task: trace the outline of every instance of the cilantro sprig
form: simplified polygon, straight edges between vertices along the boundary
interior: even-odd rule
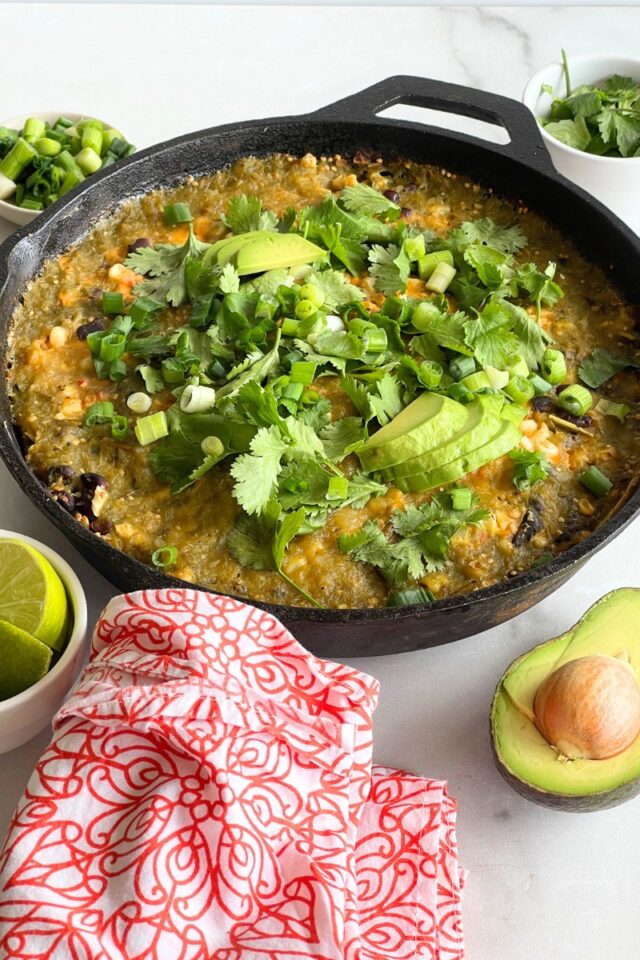
[[[513,483],[516,488],[521,491],[530,487],[541,481],[546,480],[551,472],[551,465],[543,454],[537,451],[529,451],[522,449],[514,449],[509,454],[510,459],[514,462]]]

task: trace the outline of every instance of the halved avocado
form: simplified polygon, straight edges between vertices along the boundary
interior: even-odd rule
[[[405,408],[387,424],[375,433],[357,453],[364,471],[377,470],[407,461],[421,453],[439,445],[448,437],[459,431],[468,419],[468,407],[443,395],[425,392]]]
[[[640,736],[623,752],[607,759],[565,759],[544,738],[535,726],[533,708],[536,692],[549,675],[568,662],[592,655],[600,655],[627,658],[636,678],[640,680],[640,589],[622,588],[609,593],[599,600],[569,632],[535,647],[512,663],[499,682],[491,708],[491,735],[494,758],[498,769],[507,782],[525,798],[542,805],[576,812],[604,809],[621,803],[640,793]]]
[[[499,424],[498,409],[492,397],[479,397],[466,406],[459,404],[464,412],[464,419],[439,443],[432,443],[414,456],[405,457],[402,461],[398,461],[382,471],[385,480],[392,483],[399,479],[430,471],[461,457],[488,441],[497,432]]]
[[[393,481],[396,487],[404,492],[417,492],[441,486],[458,480],[489,462],[502,456],[518,445],[521,435],[518,427],[512,423],[492,416],[494,423],[494,432],[490,439],[464,455],[431,470],[405,477],[397,478]]]

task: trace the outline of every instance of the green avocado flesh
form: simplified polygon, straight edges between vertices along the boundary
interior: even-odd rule
[[[205,255],[203,261],[206,266],[216,265],[223,266],[231,262],[240,276],[256,273],[260,273],[273,269],[293,267],[327,258],[328,253],[298,234],[282,234],[271,231],[262,230],[248,232],[224,238],[212,245]]]
[[[0,700],[6,699],[20,693],[41,679],[48,671],[52,655],[51,648],[26,632],[7,621],[0,620]]]
[[[624,752],[605,760],[563,760],[538,731],[533,721],[533,703],[536,692],[547,676],[569,661],[596,654],[627,657],[637,677],[640,681],[640,589],[624,588],[607,594],[591,608],[572,630],[534,648],[511,664],[499,683],[492,707],[491,725],[493,742],[497,760],[513,778],[532,788],[532,793],[556,794],[560,797],[578,797],[602,795],[640,778],[640,737]]]
[[[364,470],[372,471],[399,464],[442,444],[447,438],[461,429],[468,419],[468,410],[464,405],[441,394],[423,393],[392,420],[375,433],[357,453]]]
[[[476,470],[485,464],[507,453],[519,444],[521,434],[517,425],[490,415],[493,431],[488,440],[466,454],[432,469],[406,477],[393,479],[395,486],[403,492],[418,492],[451,483]]]

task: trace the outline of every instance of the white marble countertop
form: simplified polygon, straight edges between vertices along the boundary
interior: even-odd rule
[[[555,58],[562,44],[575,54],[600,50],[637,55],[640,39],[640,8],[478,8],[362,7],[352,13],[340,8],[247,7],[115,5],[1,4],[0,118],[48,108],[74,110],[111,118],[141,147],[204,126],[248,118],[309,111],[394,73],[413,73],[466,84],[517,97],[534,69]],[[381,679],[382,695],[375,726],[375,759],[447,780],[459,803],[460,858],[470,872],[464,908],[469,960],[629,960],[638,955],[640,916],[638,909],[640,800],[600,814],[574,815],[545,811],[519,798],[501,781],[492,764],[488,736],[488,708],[497,678],[516,655],[569,627],[605,590],[639,583],[640,526],[637,522],[551,598],[502,627],[448,646],[409,655],[357,661],[357,666]],[[43,518],[0,465],[0,524],[46,541],[73,564],[88,591],[91,623],[114,591]],[[0,758],[0,834],[49,735],[46,731],[29,744]],[[173,55],[175,39],[188,54]],[[11,228],[0,221],[0,240]]]

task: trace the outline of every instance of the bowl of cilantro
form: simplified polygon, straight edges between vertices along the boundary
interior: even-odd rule
[[[535,115],[541,126],[544,140],[558,171],[598,198],[636,230],[640,230],[640,59],[616,55],[590,54],[568,58],[563,49],[561,60],[545,66],[532,77],[523,92],[523,102]]]

